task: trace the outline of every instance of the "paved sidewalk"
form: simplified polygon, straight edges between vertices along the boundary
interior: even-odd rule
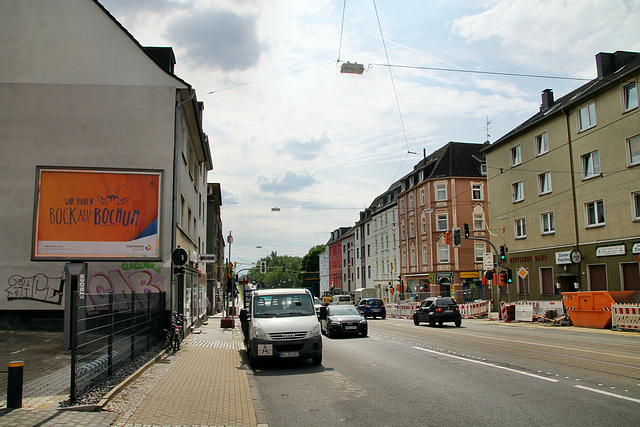
[[[105,400],[98,405],[99,412],[83,412],[59,409],[58,403],[68,397],[68,368],[58,370],[32,381],[25,377],[23,392],[23,408],[11,410],[3,407],[4,401],[0,403],[0,426],[113,426],[133,427],[158,425],[165,426],[241,426],[258,427],[267,426],[266,418],[248,361],[245,354],[238,320],[235,328],[221,328],[219,315],[209,319],[208,325],[204,325],[186,338],[180,351],[167,353],[135,379],[113,390],[109,400]]]
[[[204,326],[187,338],[179,352],[157,363],[138,379],[132,383],[104,407],[104,411],[121,410],[122,403],[134,399],[138,389],[151,386],[149,391],[142,390],[142,400],[131,410],[122,414],[114,425],[129,427],[152,425],[227,426],[266,426],[266,418],[262,409],[258,392],[253,379],[253,373],[241,351],[243,345],[238,320],[234,329],[220,327],[220,316],[209,319],[209,325]]]

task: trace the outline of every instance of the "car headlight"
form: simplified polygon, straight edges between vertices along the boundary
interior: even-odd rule
[[[333,326],[340,326],[341,324],[341,322],[339,321],[332,321],[329,323]]]
[[[321,335],[321,331],[319,323],[315,324],[317,325],[314,325],[311,331],[309,336],[312,337],[320,336]]]
[[[366,318],[365,320],[364,318],[360,320],[360,324],[365,324],[367,323]]]
[[[264,331],[263,329],[258,326],[255,326],[254,329],[254,338],[257,339],[268,339],[267,335]]]

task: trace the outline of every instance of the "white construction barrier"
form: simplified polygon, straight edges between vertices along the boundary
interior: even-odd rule
[[[484,301],[476,301],[471,303],[467,303],[459,304],[459,307],[462,317],[467,319],[479,317],[488,316],[490,305],[490,301]]]
[[[622,329],[640,331],[640,304],[612,304],[612,330]]]

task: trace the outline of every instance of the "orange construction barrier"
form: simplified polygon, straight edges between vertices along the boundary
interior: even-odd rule
[[[574,326],[603,329],[612,327],[611,308],[612,304],[637,302],[640,297],[640,292],[636,291],[585,291],[583,292],[562,292],[563,302],[570,318]]]

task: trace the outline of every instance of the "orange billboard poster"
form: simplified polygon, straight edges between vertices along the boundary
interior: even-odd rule
[[[160,225],[162,172],[156,171],[46,168],[40,166],[37,171],[37,182],[33,253],[33,260],[71,259],[88,260],[146,259],[161,260]]]

